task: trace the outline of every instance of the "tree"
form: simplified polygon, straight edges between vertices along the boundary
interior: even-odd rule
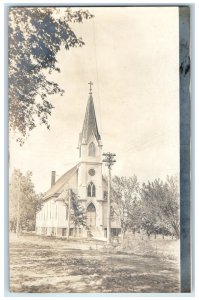
[[[62,95],[64,91],[58,84],[50,80],[46,77],[45,72],[52,73],[52,71],[60,72],[60,68],[57,65],[56,55],[62,46],[67,50],[73,47],[82,47],[84,43],[81,38],[77,37],[71,27],[71,23],[81,23],[85,20],[94,17],[86,10],[79,9],[73,10],[69,8],[35,7],[12,7],[9,11],[9,44],[8,49],[9,53],[8,57],[9,61],[9,127],[22,136],[17,140],[22,144],[28,133],[35,128],[37,123],[44,124],[49,129],[50,127],[48,119],[54,106],[49,101],[48,97],[54,94],[58,94]]]
[[[139,184],[135,175],[131,178],[114,176],[112,182],[112,207],[117,218],[119,217],[121,225],[121,229],[122,239],[123,241],[126,231],[129,230],[135,232],[135,228],[139,228],[140,218],[140,212],[139,189]]]
[[[157,179],[152,182],[148,182],[148,184],[143,184],[141,191],[141,195],[143,207],[142,225],[146,230],[146,220],[150,221],[150,232],[158,231],[163,233],[163,237],[165,233],[175,234],[178,239],[179,237],[179,193],[177,177],[167,177],[166,183],[160,180],[161,179]]]
[[[71,222],[74,226],[75,232],[77,227],[87,227],[87,218],[85,209],[83,208],[79,202],[79,198],[78,198],[77,194],[72,191],[71,194]]]
[[[42,204],[40,198],[41,200],[41,195],[37,195],[34,190],[34,186],[32,182],[32,173],[29,171],[24,175],[16,168],[11,176],[9,188],[9,216],[10,230],[15,231],[19,228],[19,231],[24,230],[35,230],[35,224],[36,212],[40,209]]]

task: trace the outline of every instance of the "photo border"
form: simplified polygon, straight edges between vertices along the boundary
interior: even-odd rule
[[[190,147],[190,141],[192,146],[194,146],[193,135],[191,140],[191,126],[193,131],[194,112],[192,111],[190,102],[192,101],[192,109],[194,109],[194,99],[190,97],[190,71],[186,77],[180,76],[180,178],[181,208],[180,216],[181,222],[181,285],[182,293],[179,293],[180,297],[183,293],[187,294],[194,295],[194,267],[193,262],[195,255],[193,248],[194,242],[194,211],[193,178],[192,181],[192,188],[191,185],[190,179],[194,177],[194,165],[191,169],[190,156],[194,155]],[[162,293],[157,294],[149,293],[115,293],[107,294],[101,293],[100,295],[94,294],[57,294],[53,294],[17,293],[11,293],[8,291],[9,281],[9,258],[5,256],[5,254],[9,252],[8,237],[8,232],[6,232],[6,226],[8,226],[8,156],[7,152],[8,142],[8,128],[7,124],[8,120],[7,87],[7,65],[5,62],[4,67],[4,73],[6,74],[4,84],[5,88],[4,103],[5,132],[4,141],[5,152],[4,161],[5,190],[4,215],[5,216],[4,223],[4,247],[5,265],[4,272],[5,275],[4,296],[19,297],[29,296],[33,297],[37,296],[44,297],[63,297],[84,296],[88,297],[95,296],[123,296],[127,297],[132,296],[147,296],[151,297],[164,296],[178,296],[178,293]],[[194,4],[181,5],[177,4],[138,4],[140,5],[132,4],[69,4],[67,2],[65,6],[79,7],[108,6],[114,7],[121,6],[129,6],[133,7],[138,6],[164,6],[180,6],[180,11],[179,30],[180,42],[185,39],[188,44],[188,49],[185,55],[190,55],[190,25],[193,21],[194,9]],[[6,17],[9,6],[64,6],[64,4],[55,3],[55,5],[52,3],[30,3],[4,4],[4,16]],[[4,23],[5,41],[5,54],[7,49],[7,32],[6,23]],[[184,59],[184,53],[180,47],[180,64]],[[190,20],[190,13],[184,12],[187,7],[191,12],[191,23]],[[193,93],[194,84],[192,75],[192,83],[191,90]],[[193,69],[193,62],[191,59],[191,65]],[[193,60],[193,50],[191,50]],[[192,46],[193,44],[193,36],[192,38]]]

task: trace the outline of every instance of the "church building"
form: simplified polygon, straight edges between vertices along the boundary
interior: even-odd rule
[[[64,174],[55,182],[55,171],[52,171],[51,180],[51,187],[46,193],[43,199],[43,204],[41,209],[36,216],[36,230],[37,234],[53,236],[66,236],[68,231],[68,205],[66,205],[66,201],[69,190],[72,190],[78,197],[79,204],[83,207],[86,213],[86,220],[87,226],[80,226],[76,229],[71,221],[69,235],[81,236],[86,237],[90,235],[95,238],[106,238],[107,230],[107,182],[102,173],[102,141],[98,129],[92,93],[91,86],[84,120],[82,130],[79,136],[78,151],[79,149],[79,162]],[[120,228],[119,220],[112,219],[111,224],[111,231],[113,235],[118,235]]]

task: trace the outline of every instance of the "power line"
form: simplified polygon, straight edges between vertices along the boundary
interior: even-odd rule
[[[96,39],[95,30],[96,32],[95,27],[95,21],[93,17],[92,21],[93,29],[93,35],[94,51],[95,63],[96,67],[97,83],[98,102],[99,108],[100,127],[100,131],[102,134],[103,130],[102,126],[101,109],[101,101],[100,97],[99,84],[100,84],[99,82],[98,61],[97,54]],[[94,15],[94,12],[93,13]]]

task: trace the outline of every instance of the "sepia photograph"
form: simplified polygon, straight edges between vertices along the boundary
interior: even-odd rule
[[[72,293],[101,293],[181,293],[183,289],[181,279],[181,258],[183,241],[181,240],[182,200],[180,181],[183,177],[181,171],[180,139],[181,123],[181,84],[188,80],[190,75],[189,45],[186,40],[180,43],[180,15],[178,6],[116,6],[108,7],[104,6],[72,7],[50,6],[10,6],[8,10],[8,82],[9,128],[9,254],[9,293]],[[184,207],[188,215],[189,210]]]

